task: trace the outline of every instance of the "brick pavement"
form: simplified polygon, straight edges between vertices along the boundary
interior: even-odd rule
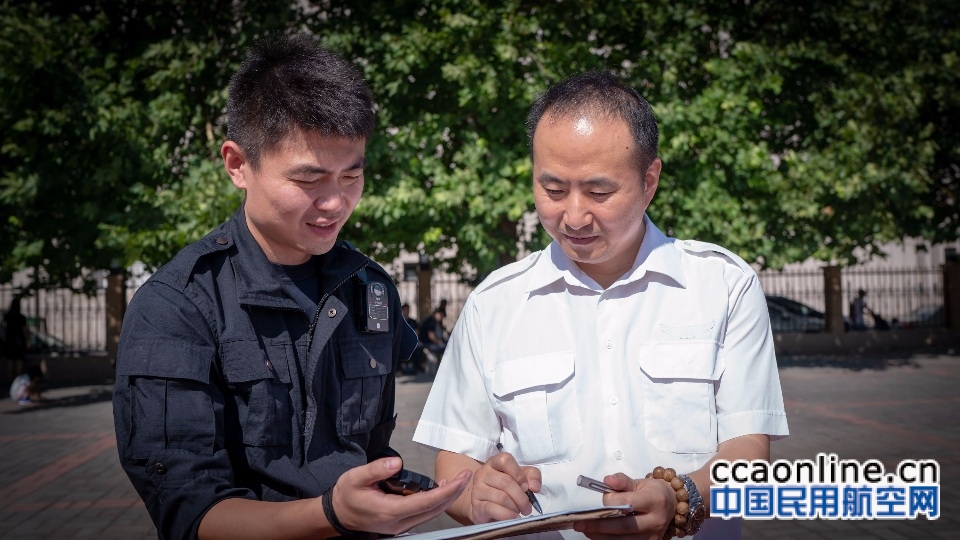
[[[936,459],[941,465],[941,515],[937,521],[752,521],[744,524],[745,539],[872,538],[955,538],[960,519],[953,511],[960,500],[960,423],[956,422],[960,408],[960,356],[916,356],[909,358],[834,360],[822,358],[781,358],[781,376],[792,436],[773,444],[773,459],[814,458],[818,452],[835,452],[842,459],[879,459],[888,467],[904,459]],[[81,539],[115,540],[157,537],[145,509],[117,463],[108,384],[48,390],[47,396],[53,400],[47,407],[22,409],[7,399],[0,401],[0,538],[14,540]],[[427,376],[399,378],[397,390],[399,419],[393,445],[404,455],[407,467],[431,474],[434,452],[409,442],[431,382]],[[421,532],[454,525],[450,518],[443,516],[414,529]]]

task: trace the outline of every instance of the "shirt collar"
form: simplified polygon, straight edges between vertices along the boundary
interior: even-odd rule
[[[675,240],[664,235],[654,224],[648,216],[644,215],[645,233],[633,267],[613,284],[611,288],[640,280],[648,272],[655,272],[671,278],[681,286],[685,288],[685,282],[680,253],[674,246]],[[557,242],[553,241],[541,254],[534,265],[527,286],[527,293],[551,284],[561,279],[565,280],[568,284],[598,291],[602,290],[596,282],[582,271],[563,251]]]

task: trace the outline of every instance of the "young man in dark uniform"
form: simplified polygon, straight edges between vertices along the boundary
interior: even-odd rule
[[[401,316],[399,294],[385,270],[336,238],[359,200],[364,186],[365,144],[374,129],[373,99],[361,76],[348,61],[318,46],[310,36],[269,38],[255,45],[231,81],[227,111],[228,139],[221,148],[225,169],[246,200],[231,219],[167,263],[137,292],[126,313],[118,356],[114,412],[120,461],[147,506],[161,538],[293,538],[349,535],[359,531],[396,535],[439,514],[464,490],[469,474],[431,490],[405,497],[383,493],[376,485],[401,469],[400,458],[377,459],[388,445],[394,425],[395,372],[401,360],[407,360],[417,339]]]

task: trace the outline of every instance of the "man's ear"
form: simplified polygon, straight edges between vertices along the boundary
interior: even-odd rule
[[[250,165],[242,149],[233,141],[227,140],[221,147],[221,154],[224,164],[225,169],[236,187],[240,189],[246,189],[247,185],[245,174],[249,173],[250,169]]]
[[[646,211],[656,192],[658,187],[660,174],[662,167],[662,161],[658,158],[654,158],[644,175],[644,211]]]

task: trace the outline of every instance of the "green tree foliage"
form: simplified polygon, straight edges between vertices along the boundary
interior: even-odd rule
[[[481,0],[295,2],[292,7],[265,1],[102,1],[0,3],[0,114],[4,128],[0,153],[0,280],[18,268],[42,267],[52,279],[76,277],[81,269],[142,260],[155,266],[226,217],[240,199],[217,162],[227,81],[250,39],[271,29],[308,30],[361,65],[377,96],[380,127],[369,147],[366,193],[344,236],[380,260],[389,260],[402,249],[430,253],[439,264],[477,279],[515,256],[519,247],[537,248],[546,240],[541,232],[521,239],[521,219],[533,208],[524,120],[529,101],[549,83],[586,68],[612,69],[627,79],[652,103],[661,123],[662,180],[649,214],[674,235],[722,243],[751,261],[775,267],[812,257],[849,264],[857,247],[872,251],[879,244],[911,235],[942,242],[960,237],[960,193],[959,34],[955,7],[947,0],[750,1],[688,0],[638,2]]]
[[[25,268],[39,269],[34,286],[81,286],[89,271],[142,260],[155,267],[219,222],[237,205],[241,197],[222,178],[215,157],[219,154],[220,125],[228,78],[253,35],[287,23],[289,10],[270,1],[212,1],[90,0],[74,2],[2,3],[0,9],[0,123],[3,127],[0,161],[0,282],[5,282],[13,272]]]

